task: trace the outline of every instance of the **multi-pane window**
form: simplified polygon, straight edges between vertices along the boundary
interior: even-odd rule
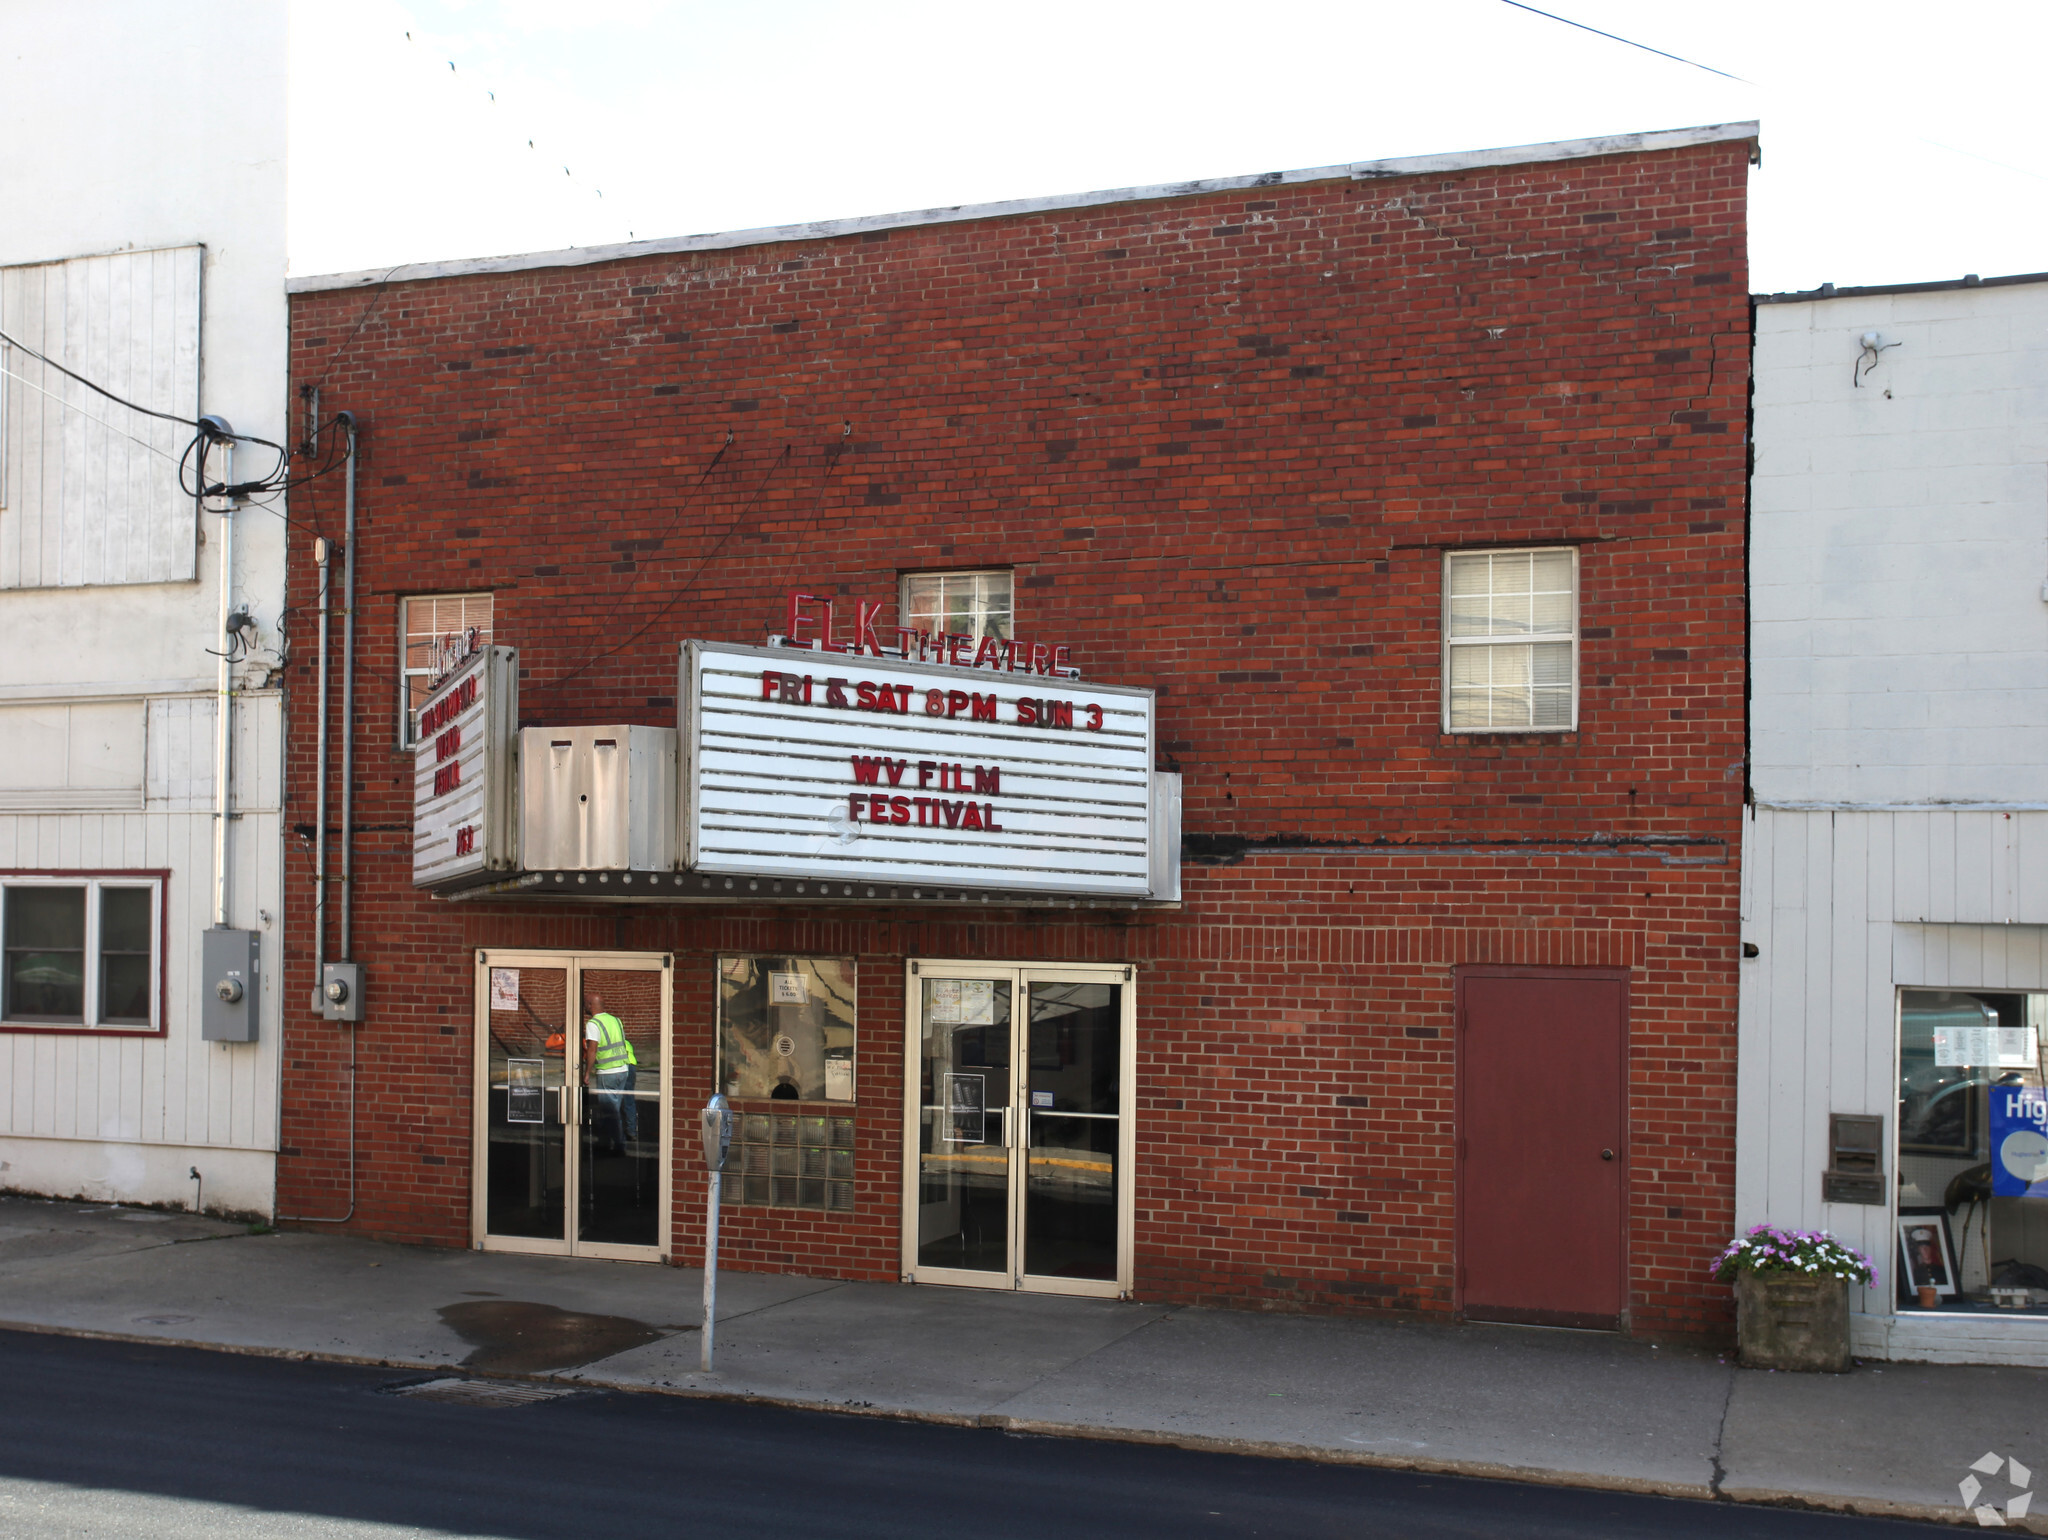
[[[1444,573],[1445,610],[1444,729],[1449,732],[1572,730],[1577,724],[1577,552],[1572,547],[1446,553]]]
[[[739,1104],[723,1185],[724,1200],[733,1203],[839,1211],[853,1210],[857,964],[853,958],[723,956],[718,962],[719,1088]]]
[[[969,571],[907,574],[901,580],[899,609],[904,627],[915,630],[971,637],[977,645],[987,635],[1003,641],[1014,638],[1013,578],[1010,571]]]
[[[401,600],[400,622],[403,648],[400,709],[401,745],[409,746],[417,740],[418,709],[430,698],[439,679],[473,650],[491,643],[493,595],[486,593],[412,596]]]
[[[161,927],[162,884],[155,876],[78,878],[54,876],[9,878],[0,885],[0,1016],[7,1024],[147,1031],[158,1024],[158,943]]]

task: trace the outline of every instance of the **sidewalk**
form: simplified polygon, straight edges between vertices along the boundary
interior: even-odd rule
[[[1709,1353],[1643,1345],[1598,1334],[1315,1318],[723,1272],[716,1373],[697,1372],[701,1275],[695,1270],[399,1246],[303,1232],[258,1235],[210,1219],[69,1203],[0,1198],[0,1327],[110,1335],[232,1350],[567,1379],[628,1390],[766,1398],[783,1404],[1668,1494],[1809,1505],[1973,1524],[1956,1495],[1971,1462],[1992,1451],[2048,1472],[2048,1371],[1890,1364],[1832,1377],[1738,1371]],[[1993,1477],[1990,1498],[2012,1495]]]

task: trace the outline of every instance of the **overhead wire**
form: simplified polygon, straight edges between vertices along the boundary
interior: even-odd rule
[[[686,581],[634,631],[611,647],[595,654],[542,688],[557,690],[592,667],[630,646],[673,610],[741,526],[770,479],[790,455],[790,445],[784,444],[749,496]],[[730,445],[729,438],[699,478],[699,487]]]
[[[1755,86],[1756,82],[1720,69],[1651,46],[1524,3],[1520,0],[1501,0],[1501,3],[1560,23],[1742,84]]]

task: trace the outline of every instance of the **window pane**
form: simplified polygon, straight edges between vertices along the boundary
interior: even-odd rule
[[[103,951],[146,953],[152,950],[151,918],[152,894],[151,889],[106,887],[101,890],[100,944]]]
[[[148,955],[125,954],[107,954],[102,957],[100,1020],[105,1023],[119,1025],[148,1025],[150,1021],[150,993],[152,960]]]
[[[1532,590],[1542,592],[1569,592],[1572,585],[1572,552],[1568,549],[1551,549],[1530,553]]]
[[[1455,638],[1482,637],[1489,634],[1490,601],[1486,595],[1460,595],[1454,594],[1449,601],[1449,617],[1450,635]]]
[[[851,1102],[855,1100],[855,962],[851,959],[753,956],[728,957],[719,961],[720,1090],[735,1098],[801,1101]]]
[[[5,981],[5,1013],[10,1019],[83,1021],[85,888],[81,887],[16,887],[6,892]]]
[[[1540,592],[1532,596],[1530,618],[1532,632],[1536,634],[1568,634],[1572,628],[1572,597],[1569,591],[1555,592]]]
[[[1571,683],[1571,645],[1567,643],[1544,643],[1535,645],[1527,649],[1530,659],[1530,678],[1535,685],[1569,688]]]
[[[7,924],[6,945],[9,951],[21,948],[83,949],[85,925],[85,887],[11,887],[6,894]]]
[[[1452,554],[1447,563],[1447,580],[1452,597],[1483,595],[1489,592],[1489,578],[1490,555],[1486,553]]]

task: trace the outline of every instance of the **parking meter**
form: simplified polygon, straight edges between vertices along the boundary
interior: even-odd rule
[[[733,1115],[723,1094],[714,1094],[701,1111],[700,1118],[704,1157],[707,1170],[714,1173],[722,1171],[728,1154],[733,1128]]]

